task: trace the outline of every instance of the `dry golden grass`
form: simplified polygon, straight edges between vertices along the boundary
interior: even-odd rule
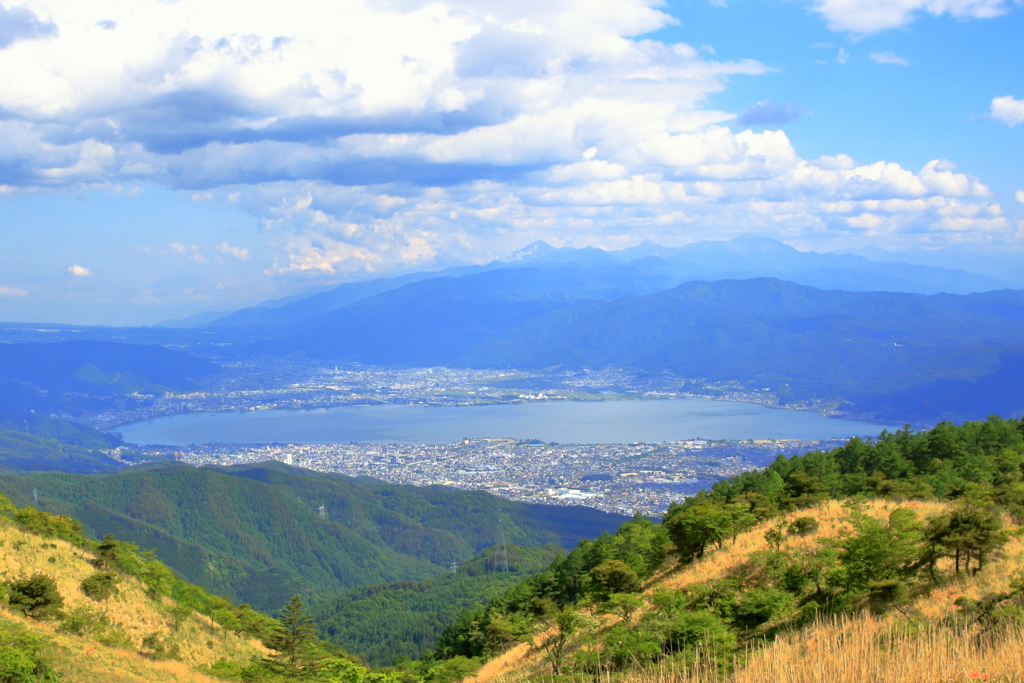
[[[827,621],[750,648],[745,664],[725,679],[710,667],[700,665],[688,672],[672,661],[648,670],[613,676],[623,683],[920,683],[988,680],[1003,683],[1024,683],[1024,632],[999,633],[988,640],[979,640],[974,631],[941,627],[942,620],[955,612],[954,601],[959,597],[979,598],[991,592],[1007,590],[1012,573],[1024,567],[1024,538],[1013,537],[981,573],[932,591],[914,602],[914,616],[929,626],[918,636],[911,636],[898,626],[907,619],[897,612],[881,618],[866,614]],[[764,535],[777,519],[742,534],[723,549],[715,550],[691,565],[669,568],[650,582],[643,593],[648,596],[660,588],[678,589],[690,584],[719,580],[754,552],[768,548]],[[515,683],[552,677],[534,638],[534,647],[523,643],[486,664],[470,683]],[[850,509],[837,501],[832,501],[788,516],[814,516],[820,527],[814,535],[787,538],[780,549],[792,552],[812,549],[821,537],[834,538],[849,528]],[[913,510],[921,520],[945,511],[947,505],[937,502],[875,500],[861,504],[861,512],[883,520],[899,506]],[[647,604],[637,612],[635,619],[651,606]],[[581,677],[589,683],[594,676]]]
[[[1024,680],[1024,634],[1017,628],[979,638],[976,629],[934,627],[916,635],[908,635],[904,629],[894,629],[892,620],[875,618],[865,614],[854,618],[844,618],[818,624],[801,632],[777,639],[770,645],[753,653],[746,665],[729,679],[730,683],[904,683],[936,683],[942,681],[984,681],[1010,683]]]
[[[73,656],[69,667],[85,667],[80,674],[69,668],[67,681],[150,680],[194,680],[199,681],[218,680],[190,672],[192,667],[225,659],[245,663],[254,655],[262,655],[268,652],[257,640],[225,632],[204,615],[194,613],[181,624],[177,632],[172,631],[167,611],[174,603],[167,597],[156,600],[149,598],[142,583],[132,577],[124,577],[118,586],[120,594],[101,601],[94,601],[81,592],[80,582],[97,570],[86,561],[89,556],[66,541],[41,537],[21,531],[9,522],[0,520],[0,581],[41,573],[54,578],[67,610],[83,605],[103,612],[131,641],[134,649],[140,649],[143,637],[155,633],[160,637],[172,636],[181,649],[181,662],[154,662],[130,651],[108,648],[87,638],[58,632],[56,623],[33,622],[0,607],[0,616],[26,625],[35,631],[47,633]],[[135,670],[142,672],[134,679],[130,677]]]

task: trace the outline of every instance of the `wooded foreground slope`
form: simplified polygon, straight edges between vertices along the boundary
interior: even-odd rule
[[[613,534],[583,544],[544,573],[528,579],[476,613],[468,613],[442,635],[434,657],[461,663],[469,673],[482,664],[480,680],[503,676],[586,677],[720,681],[851,681],[1022,680],[1024,664],[1020,650],[1024,620],[1024,434],[1020,420],[991,419],[959,426],[944,423],[927,432],[883,433],[877,440],[854,440],[839,449],[780,459],[763,471],[738,475],[669,510],[662,525],[638,517]],[[801,679],[800,669],[819,672]]]

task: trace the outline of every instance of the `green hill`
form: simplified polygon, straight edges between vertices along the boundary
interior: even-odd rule
[[[531,548],[509,544],[503,553],[501,546],[485,549],[457,567],[454,574],[449,572],[424,581],[405,581],[367,586],[343,593],[315,607],[311,613],[324,639],[337,644],[373,665],[386,667],[399,659],[417,660],[425,651],[433,648],[439,636],[463,611],[477,609],[526,577],[544,570],[564,551],[555,545]]]
[[[442,634],[434,656],[456,662],[492,657],[478,680],[513,673],[520,677],[566,673],[638,680],[684,671],[706,681],[811,680],[796,675],[820,664],[840,679],[821,674],[812,680],[939,680],[935,671],[974,672],[996,680],[1015,668],[1019,676],[1021,607],[1024,603],[1024,528],[1024,421],[993,417],[984,422],[943,423],[926,432],[903,430],[866,441],[855,439],[835,450],[777,459],[770,467],[728,478],[668,511],[662,524],[636,518],[611,535],[584,542],[546,571],[524,580],[481,609],[466,614]],[[849,643],[853,634],[862,639],[859,653]],[[809,644],[821,644],[821,653],[808,653]],[[758,670],[744,670],[744,662],[757,662]],[[849,674],[864,669],[870,679]]]
[[[316,600],[367,584],[425,579],[445,571],[452,560],[461,562],[496,542],[503,526],[508,542],[526,546],[554,544],[570,549],[581,539],[616,529],[624,518],[590,509],[534,505],[506,501],[490,494],[439,487],[411,487],[317,473],[272,463],[222,468],[198,468],[168,463],[97,475],[42,473],[0,476],[0,491],[20,506],[31,502],[34,488],[38,493],[38,507],[77,518],[94,538],[109,533],[152,549],[187,580],[268,611],[278,609],[293,594],[301,591]],[[325,505],[326,518],[319,516],[319,505]]]

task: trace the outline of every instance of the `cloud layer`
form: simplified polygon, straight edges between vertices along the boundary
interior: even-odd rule
[[[814,7],[825,19],[830,29],[858,34],[869,34],[910,24],[918,14],[926,13],[937,16],[947,14],[960,19],[977,18],[991,18],[1003,15],[1013,7],[1013,0],[816,0]]]
[[[884,161],[860,164],[845,156],[803,160],[781,130],[738,130],[746,126],[780,126],[797,118],[799,107],[759,101],[740,115],[707,107],[708,99],[736,75],[756,76],[769,70],[755,60],[715,61],[688,46],[634,38],[673,22],[652,0],[472,0],[365,2],[294,0],[286,6],[226,0],[92,0],[26,0],[5,11],[19,20],[0,61],[0,185],[17,191],[151,183],[187,191],[194,201],[235,203],[259,218],[278,255],[265,269],[270,274],[361,272],[500,257],[532,240],[623,247],[647,237],[669,243],[755,231],[803,243],[855,236],[922,241],[1004,238],[1014,230],[985,186],[938,159],[915,172]],[[898,25],[918,10],[962,16],[991,16],[1004,6],[998,2],[876,4],[830,1],[817,6],[836,30],[868,32]],[[169,251],[198,263],[211,258],[196,246],[171,243]],[[221,256],[245,261],[250,252],[223,242],[215,247]]]

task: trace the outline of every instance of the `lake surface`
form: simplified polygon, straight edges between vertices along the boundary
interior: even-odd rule
[[[615,443],[672,441],[695,438],[714,439],[818,439],[877,435],[885,426],[830,418],[814,412],[770,409],[758,404],[682,398],[667,400],[640,400],[593,402],[560,401],[474,406],[438,406],[404,405],[347,406],[309,410],[286,410],[206,413],[177,415],[124,425],[118,428],[126,441],[141,444],[183,445],[211,443],[274,443],[313,444],[358,442],[389,443],[449,444],[464,438],[505,437],[563,443]]]

